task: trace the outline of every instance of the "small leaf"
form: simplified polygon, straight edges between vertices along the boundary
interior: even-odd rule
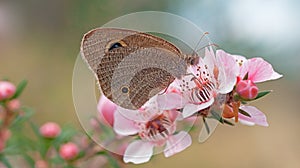
[[[14,99],[19,97],[25,88],[27,84],[27,82],[28,81],[24,80],[22,81],[18,84],[18,85],[15,93],[11,99]]]
[[[108,161],[113,168],[120,168],[120,166],[116,159],[114,158],[109,154],[107,154],[107,157]]]
[[[96,155],[107,155],[107,152],[105,151],[100,151],[96,153],[94,154]]]
[[[218,113],[213,110],[211,112],[213,118],[217,120],[221,123],[223,124],[224,123],[223,119]]]
[[[247,112],[241,109],[239,109],[239,113],[240,113],[246,116],[251,117],[251,115]]]
[[[244,80],[248,80],[248,72],[247,72],[243,79]]]
[[[231,126],[233,126],[235,125],[231,122],[227,120],[223,119],[224,123]]]
[[[22,155],[24,159],[25,160],[26,160],[28,164],[32,167],[35,167],[35,161],[31,158],[33,157],[31,157],[27,154],[23,153],[25,154],[22,154]]]
[[[269,90],[267,91],[263,91],[258,93],[258,95],[253,99],[256,100],[264,96],[265,96],[271,92],[273,91]]]
[[[206,117],[202,117],[203,119],[203,120],[207,133],[210,134],[210,130],[205,118]]]
[[[0,161],[8,168],[12,168],[12,166],[9,162],[7,158],[3,155],[0,155]]]
[[[29,124],[35,135],[40,138],[41,136],[41,134],[40,134],[38,126],[34,123],[30,121]]]

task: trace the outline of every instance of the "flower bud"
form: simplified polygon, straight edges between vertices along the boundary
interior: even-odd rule
[[[62,159],[63,158],[65,160],[71,160],[75,158],[76,158],[77,154],[78,156],[79,150],[76,144],[72,143],[73,142],[69,142],[65,144],[60,147],[59,152],[59,153]]]
[[[234,117],[234,113],[232,107],[230,107],[227,103],[224,107],[222,115],[224,118],[233,118]]]
[[[5,81],[0,81],[0,101],[2,100],[11,98],[15,93],[16,92],[16,88],[15,85],[12,84],[12,83]]]
[[[242,80],[237,83],[236,90],[240,97],[244,99],[254,99],[258,94],[258,87],[250,80]]]
[[[117,105],[112,102],[104,96],[102,95],[99,101],[98,106],[97,108],[100,113],[100,117],[107,123],[111,126],[113,126],[114,120],[114,113],[117,107]]]
[[[0,139],[0,152],[2,152],[4,150],[5,146],[5,144],[6,142]]]
[[[12,111],[15,111],[19,109],[21,105],[20,101],[18,99],[14,99],[10,101],[7,103],[7,105],[8,109]]]
[[[39,160],[35,162],[35,168],[48,168],[48,165],[46,161],[43,160]]]
[[[46,123],[40,127],[40,131],[39,129],[41,135],[46,138],[54,138],[58,136],[60,134],[61,130],[60,126],[57,124],[53,122],[48,122]]]

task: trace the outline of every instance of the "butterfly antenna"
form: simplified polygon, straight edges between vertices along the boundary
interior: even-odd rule
[[[195,50],[200,44],[202,40],[205,36],[209,34],[209,32],[205,32],[201,35],[200,39],[196,45],[194,51],[193,49],[193,53]],[[198,51],[197,49],[196,53]]]
[[[205,48],[210,46],[214,46],[218,48],[219,46],[217,44],[213,43],[211,44],[209,44],[202,47],[196,50],[196,52],[197,52]]]

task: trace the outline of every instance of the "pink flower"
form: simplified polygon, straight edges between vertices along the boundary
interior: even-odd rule
[[[55,138],[61,133],[61,129],[59,125],[53,122],[48,122],[44,124],[40,127],[40,131],[39,129],[41,135],[46,138]]]
[[[59,150],[59,153],[62,159],[63,158],[65,160],[70,160],[75,159],[79,152],[79,150],[76,144],[72,143],[73,142],[69,142],[67,143],[62,145]]]
[[[241,109],[247,112],[252,117],[249,117],[239,113],[238,115],[239,121],[240,123],[251,126],[256,125],[264,126],[268,126],[268,123],[265,114],[263,113],[255,107],[253,106],[240,106],[240,110]]]
[[[104,122],[110,124],[108,125],[113,126],[114,120],[114,113],[117,107],[117,105],[112,102],[103,95],[102,95],[99,101],[98,106],[97,108],[100,113],[100,118],[104,120]]]
[[[250,80],[254,83],[265,82],[265,81],[278,79],[282,77],[282,75],[281,75],[274,71],[274,70],[271,64],[265,61],[264,59],[260,58],[252,58],[247,60],[242,56],[234,56],[238,63],[238,60],[243,60],[242,63],[239,63],[240,67],[239,78],[242,79],[248,74],[248,80]]]
[[[256,108],[257,107],[251,106],[239,105],[239,103],[235,103],[234,101],[233,105],[234,103],[236,104],[232,107],[227,104],[224,107],[224,109],[222,115],[224,118],[233,119],[235,116],[236,118],[236,122],[240,122],[242,124],[250,126],[258,125],[263,126],[268,126],[268,123],[265,114]],[[242,110],[249,114],[252,117],[250,117],[238,112],[240,110]]]
[[[184,131],[180,131],[177,133],[175,133],[176,129],[176,120],[180,117],[180,113],[175,110],[159,110],[156,101],[157,101],[156,96],[148,101],[139,111],[140,116],[139,120],[132,120],[124,116],[121,111],[125,109],[118,109],[115,114],[114,130],[117,134],[125,136],[134,135],[138,135],[140,139],[139,140],[135,140],[129,144],[125,151],[123,159],[125,163],[131,162],[137,164],[148,162],[153,154],[153,147],[159,147],[164,146],[164,155],[167,157],[171,156],[185,149],[191,145],[191,138],[188,133]]]
[[[21,105],[20,101],[17,99],[12,99],[14,100],[10,100],[7,104],[8,109],[12,111],[15,111],[19,109]]]
[[[0,81],[0,101],[2,100],[11,98],[15,93],[16,89],[15,85],[12,84],[12,83],[5,81]]]
[[[250,99],[250,100],[255,98],[258,94],[258,87],[250,80],[242,80],[238,82],[236,88],[237,93],[244,99]]]
[[[173,106],[168,106],[159,102],[159,107],[167,106],[163,109],[176,108],[183,108],[182,114],[184,118],[188,117],[199,111],[204,109],[212,105],[215,101],[215,97],[219,94],[225,94],[231,92],[236,82],[236,78],[238,74],[239,69],[233,57],[221,50],[217,50],[216,57],[212,49],[205,48],[205,58],[199,58],[199,63],[195,66],[190,66],[186,76],[179,80],[175,80],[173,85],[181,90],[180,94],[169,93],[159,96],[159,99],[176,100]]]

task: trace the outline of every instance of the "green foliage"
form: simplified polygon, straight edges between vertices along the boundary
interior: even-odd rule
[[[86,153],[91,153],[89,157],[93,157],[101,154],[106,157],[110,165],[114,168],[119,168],[118,163],[114,157],[105,151],[100,151],[96,152],[92,151],[85,151],[93,149],[93,145],[97,145],[90,140],[87,148],[80,149],[80,146],[76,146],[79,148],[79,152],[74,159],[70,160],[64,160],[59,154],[60,147],[64,144],[75,140],[84,138],[85,134],[79,134],[79,132],[70,125],[66,125],[61,128],[61,132],[57,137],[53,138],[48,138],[43,136],[40,132],[40,126],[35,123],[31,121],[31,119],[34,113],[32,109],[27,107],[22,107],[15,111],[10,111],[6,105],[6,103],[13,99],[19,98],[22,93],[27,85],[27,81],[24,80],[18,84],[16,91],[12,98],[0,102],[1,109],[0,113],[5,113],[4,118],[0,119],[1,123],[0,127],[0,131],[4,131],[9,130],[11,135],[5,143],[5,148],[0,151],[0,162],[8,168],[14,167],[10,162],[10,158],[15,156],[19,156],[23,158],[27,165],[34,168],[37,160],[45,161],[50,167],[54,167],[75,168],[77,164],[88,159],[86,157]],[[101,122],[100,127],[107,131],[107,134],[111,134],[108,130],[104,128]],[[30,131],[27,131],[29,127]]]
[[[15,94],[13,95],[11,99],[15,99],[19,97],[27,85],[27,82],[28,81],[24,80],[20,82],[17,87]]]

